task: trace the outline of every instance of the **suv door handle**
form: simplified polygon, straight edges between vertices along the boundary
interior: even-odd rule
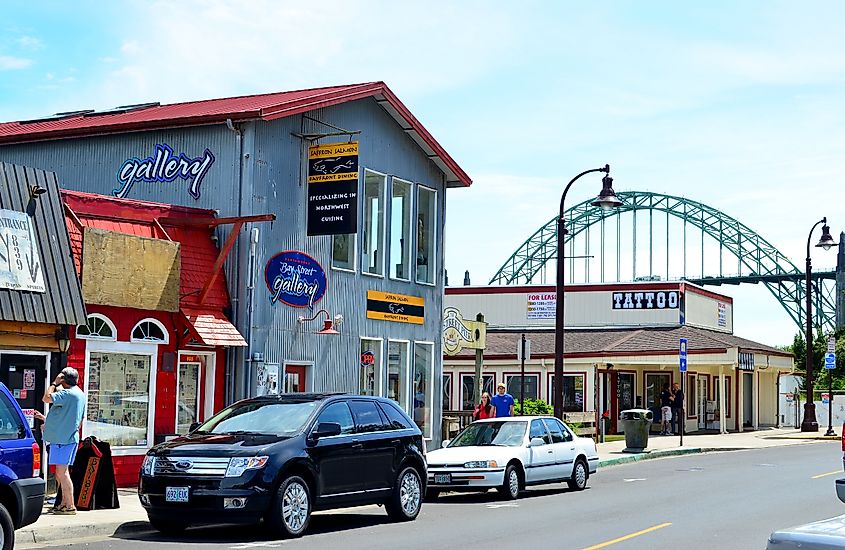
[[[360,440],[356,439],[353,439],[352,442],[352,448],[356,449],[361,448],[363,448],[363,444],[358,441]]]

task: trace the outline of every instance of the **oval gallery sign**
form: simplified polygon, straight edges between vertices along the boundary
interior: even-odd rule
[[[265,269],[265,280],[270,293],[270,303],[282,302],[290,306],[299,308],[312,307],[322,299],[327,289],[327,282],[326,273],[318,262],[310,256],[302,252],[293,250],[286,250],[272,257],[267,263]]]

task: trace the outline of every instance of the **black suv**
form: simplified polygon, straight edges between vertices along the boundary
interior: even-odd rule
[[[414,520],[420,511],[427,478],[424,443],[420,430],[395,402],[383,398],[333,394],[289,394],[245,399],[224,409],[186,436],[153,447],[142,464],[138,494],[153,527],[163,532],[177,532],[192,524],[249,523],[263,520],[281,536],[298,537],[306,531],[313,510],[377,503],[385,505],[388,515],[396,521]]]

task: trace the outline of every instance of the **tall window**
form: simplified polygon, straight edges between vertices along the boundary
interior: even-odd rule
[[[419,185],[418,190],[418,201],[416,259],[416,281],[422,283],[435,284],[436,252],[437,195],[436,191]]]
[[[397,402],[403,409],[407,410],[408,366],[408,352],[409,342],[390,341],[388,345],[388,368],[386,396],[391,399]]]
[[[378,395],[378,391],[381,368],[381,353],[382,341],[377,339],[361,338],[360,367],[359,394],[372,396]]]
[[[645,386],[646,408],[650,408],[655,407],[659,409],[661,405],[660,395],[663,389],[664,385],[669,385],[671,382],[671,376],[667,373],[645,373]]]
[[[473,410],[475,406],[475,394],[474,375],[464,373],[461,377],[461,410]],[[494,394],[494,375],[482,375],[483,386],[482,387],[482,392],[488,392],[492,397]]]
[[[442,389],[443,393],[442,398],[442,410],[452,410],[452,373],[444,373],[442,376]]]
[[[413,398],[413,418],[425,437],[429,439],[432,435],[432,412],[433,402],[432,385],[434,369],[434,343],[414,343],[414,360],[412,386]]]
[[[619,411],[635,408],[635,397],[634,393],[635,377],[634,373],[620,373],[618,375],[617,383],[619,399]]]
[[[86,433],[108,442],[113,446],[148,446],[148,419],[150,396],[151,357],[147,355],[103,352],[91,352],[87,375],[88,401],[86,416]]]
[[[582,412],[585,410],[584,389],[584,374],[563,374],[563,408],[564,412]],[[549,375],[548,398],[548,403],[554,405],[554,375]]]
[[[384,275],[384,252],[385,198],[386,176],[365,170],[364,185],[364,206],[362,272],[376,275]]]
[[[533,374],[527,374],[525,377],[525,399],[535,400],[539,398],[539,375]],[[521,395],[522,387],[521,381],[522,379],[521,375],[506,375],[505,380],[507,391],[515,400],[519,400]]]
[[[332,267],[338,269],[351,270],[355,270],[355,252],[356,234],[340,234],[332,236]]]
[[[390,277],[397,279],[410,280],[410,263],[411,231],[411,218],[412,184],[393,177],[392,184],[391,217],[390,232]]]

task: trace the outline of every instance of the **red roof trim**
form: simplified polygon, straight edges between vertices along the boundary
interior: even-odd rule
[[[728,303],[733,304],[732,297],[727,296],[719,294],[709,290],[704,289],[692,284],[688,283],[684,283],[683,287],[687,291],[696,294],[700,295],[720,301],[723,301]]]
[[[565,352],[563,357],[570,358],[612,357],[643,356],[677,355],[678,351],[676,348],[671,350],[653,350],[631,351],[600,351],[578,352]],[[688,350],[688,355],[698,355],[714,353],[726,353],[728,348],[701,348],[703,349]],[[516,354],[488,354],[484,353],[484,360],[508,360],[516,358]],[[464,360],[469,361],[474,359],[474,355],[463,355],[449,356],[444,354],[444,358],[451,360]],[[532,353],[532,359],[554,359],[554,353]]]

